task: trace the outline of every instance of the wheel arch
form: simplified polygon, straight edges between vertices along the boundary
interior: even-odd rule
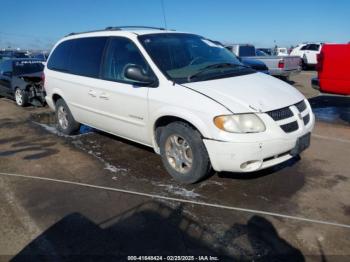
[[[202,138],[206,138],[210,137],[210,134],[208,129],[202,120],[197,117],[194,117],[193,114],[188,113],[188,115],[186,114],[172,114],[168,113],[170,114],[164,114],[157,116],[153,122],[152,131],[151,129],[152,135],[152,139],[153,147],[156,153],[160,153],[159,146],[159,140],[162,129],[163,128],[167,125],[173,122],[177,122],[177,121],[186,123],[187,124],[193,128],[198,131]]]

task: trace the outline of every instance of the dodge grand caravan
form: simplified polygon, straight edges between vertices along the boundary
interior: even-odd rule
[[[45,71],[46,102],[56,112],[59,130],[66,134],[71,134],[78,130],[80,124],[85,124],[104,131],[154,148],[155,152],[161,155],[164,166],[173,178],[182,183],[194,183],[204,178],[212,168],[216,171],[241,172],[250,172],[270,167],[285,161],[300,153],[310,145],[310,133],[313,128],[315,119],[308,101],[293,87],[284,82],[265,74],[259,73],[244,65],[228,50],[201,36],[161,29],[111,27],[99,31],[71,34],[59,41],[52,50]]]

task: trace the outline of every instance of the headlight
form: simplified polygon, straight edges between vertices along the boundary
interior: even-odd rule
[[[262,121],[256,114],[249,113],[247,114],[240,114],[228,115],[218,116],[214,118],[214,122],[217,127],[222,130],[233,133],[255,133],[262,132],[266,130],[266,128],[263,122]]]

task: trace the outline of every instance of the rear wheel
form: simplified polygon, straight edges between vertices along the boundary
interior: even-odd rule
[[[25,107],[28,103],[28,95],[26,91],[19,88],[16,88],[15,91],[15,100],[17,105],[23,107]]]
[[[210,170],[210,162],[209,157],[199,132],[184,122],[173,122],[163,128],[160,137],[160,143],[159,143],[161,155],[164,166],[168,172],[176,181],[187,184],[198,182],[208,175]]]
[[[67,135],[71,135],[77,132],[80,127],[79,123],[75,121],[67,105],[63,99],[59,99],[56,103],[56,115],[58,130]]]
[[[302,60],[302,68],[303,70],[307,70],[308,69],[307,58],[304,56]]]

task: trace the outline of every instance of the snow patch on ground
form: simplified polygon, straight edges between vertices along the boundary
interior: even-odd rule
[[[58,130],[56,126],[44,124],[33,121],[33,123],[34,123],[40,126],[50,133],[54,134],[61,137],[72,138],[76,138],[89,134],[89,132],[83,133],[84,134],[71,135],[73,136],[66,135],[59,131]]]
[[[156,184],[157,186],[164,187],[166,191],[167,191],[176,195],[182,196],[190,198],[196,198],[202,195],[199,194],[194,192],[194,188],[193,190],[188,190],[184,188],[175,185],[157,184]]]
[[[116,174],[120,174],[125,175],[128,171],[128,169],[122,168],[116,166],[111,164],[101,157],[101,152],[95,152],[91,150],[87,151],[84,147],[84,145],[82,141],[78,139],[80,137],[88,134],[93,132],[84,132],[86,133],[70,136],[66,135],[62,133],[57,130],[56,126],[49,125],[36,122],[32,121],[36,124],[40,126],[50,133],[57,135],[57,136],[69,138],[73,139],[72,144],[78,148],[84,151],[93,156],[103,163],[105,165],[104,169]],[[116,180],[117,179],[114,175],[112,179]],[[90,143],[94,143],[96,141],[89,141]],[[93,146],[95,148],[99,146]]]

